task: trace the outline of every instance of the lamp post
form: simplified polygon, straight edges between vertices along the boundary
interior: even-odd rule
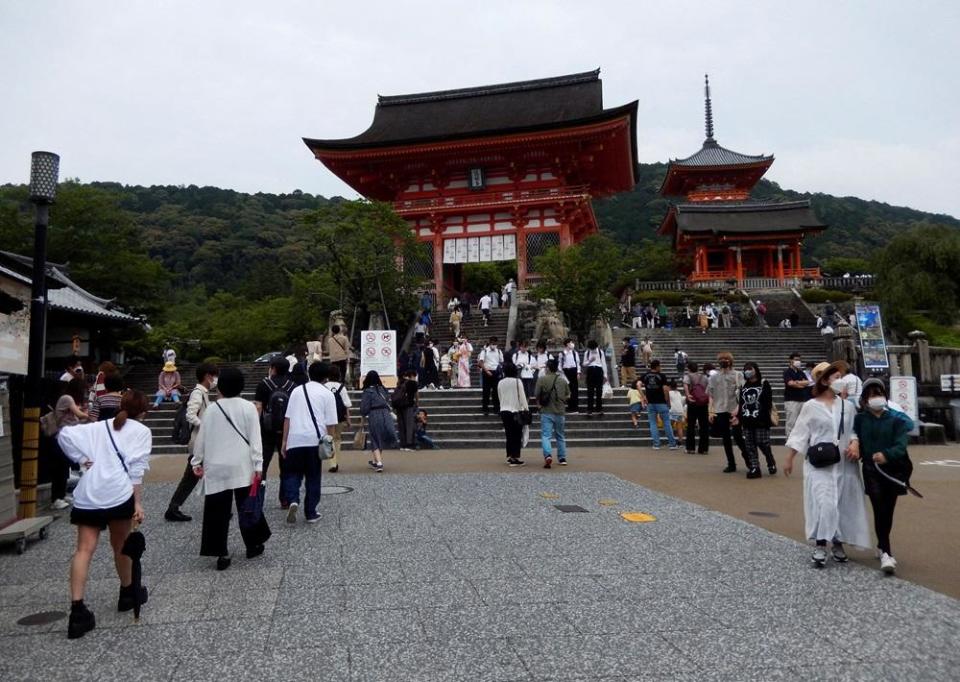
[[[23,416],[23,445],[21,453],[21,481],[19,507],[20,518],[33,518],[36,514],[40,419],[44,365],[46,322],[46,259],[47,231],[49,220],[49,206],[54,202],[58,180],[59,156],[50,152],[37,151],[32,154],[30,178],[30,199],[35,207],[35,240],[34,244],[28,367]]]

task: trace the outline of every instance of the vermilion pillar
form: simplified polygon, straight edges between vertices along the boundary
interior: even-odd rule
[[[435,294],[436,302],[435,309],[440,310],[445,304],[444,298],[443,275],[443,241],[441,233],[435,230],[433,237],[433,253]]]

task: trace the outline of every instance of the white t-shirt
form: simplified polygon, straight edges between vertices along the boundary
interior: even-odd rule
[[[64,453],[72,462],[82,465],[88,461],[93,463],[81,478],[74,491],[74,506],[79,509],[95,510],[113,508],[127,501],[133,493],[133,485],[141,484],[144,473],[149,469],[149,459],[152,447],[152,433],[148,427],[136,420],[128,420],[120,431],[113,430],[113,418],[105,421],[62,428],[58,436],[58,442]],[[122,465],[117,454],[117,449],[124,461]]]
[[[311,381],[292,390],[286,413],[285,419],[289,422],[286,449],[302,447],[315,447],[319,445],[318,430],[321,436],[326,435],[328,427],[336,426],[338,422],[335,399],[330,389],[316,382]],[[306,401],[304,387],[310,401],[316,421],[316,428]]]
[[[489,309],[491,306],[492,300],[489,294],[485,294],[479,301],[479,306],[481,310]]]

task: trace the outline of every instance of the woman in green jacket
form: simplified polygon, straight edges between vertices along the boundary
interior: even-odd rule
[[[861,412],[855,417],[854,430],[859,438],[865,492],[869,497],[873,508],[881,570],[888,574],[893,574],[897,566],[890,545],[890,536],[897,497],[906,493],[906,488],[887,477],[906,482],[912,472],[912,466],[907,451],[909,432],[913,427],[912,420],[900,411],[890,409],[886,389],[882,381],[874,378],[864,382],[861,397]]]

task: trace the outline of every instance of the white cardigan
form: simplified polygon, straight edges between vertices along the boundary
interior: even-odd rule
[[[253,403],[242,398],[220,398],[206,410],[197,436],[191,461],[192,466],[204,466],[204,493],[208,495],[250,486],[254,471],[262,471],[262,449],[260,425],[257,411]],[[233,423],[248,441],[248,446],[224,415],[225,411]]]

